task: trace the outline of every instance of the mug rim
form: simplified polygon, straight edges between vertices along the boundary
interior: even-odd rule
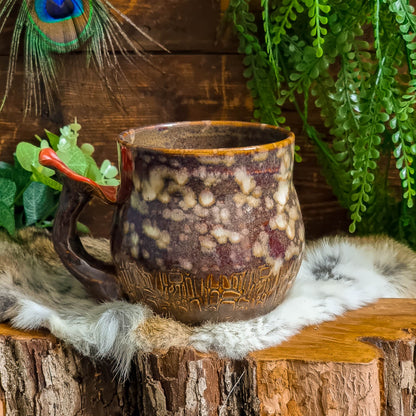
[[[128,129],[119,134],[117,141],[122,145],[130,149],[135,147],[132,143],[126,140],[126,137],[138,131],[142,131],[160,129],[168,129],[172,127],[185,126],[211,125],[218,126],[245,127],[255,127],[266,130],[276,130],[286,134],[287,136],[285,139],[274,142],[248,146],[236,147],[204,148],[175,148],[153,147],[145,147],[146,150],[151,150],[167,154],[180,155],[205,156],[219,155],[242,154],[252,153],[253,151],[262,152],[269,151],[274,149],[281,148],[291,145],[295,141],[295,137],[294,133],[281,127],[259,122],[233,121],[206,120],[200,121],[185,121],[165,123],[158,124]]]

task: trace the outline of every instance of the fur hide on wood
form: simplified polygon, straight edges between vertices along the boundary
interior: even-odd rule
[[[251,351],[279,344],[306,326],[330,320],[348,310],[354,309],[384,297],[416,297],[416,254],[408,248],[386,237],[339,237],[325,238],[307,245],[304,261],[294,284],[285,300],[273,311],[263,316],[242,322],[206,323],[198,327],[189,327],[173,320],[154,315],[148,307],[140,304],[133,305],[123,301],[99,304],[88,298],[82,286],[61,264],[55,253],[47,232],[36,229],[23,229],[13,239],[4,234],[0,234],[0,321],[10,321],[15,328],[26,329],[47,328],[57,337],[70,344],[83,354],[95,358],[110,358],[116,363],[116,370],[121,377],[127,376],[131,359],[137,350],[148,351],[176,346],[192,346],[201,351],[213,351],[224,357],[241,358]],[[88,238],[83,240],[86,250],[107,261],[110,257],[107,241]]]

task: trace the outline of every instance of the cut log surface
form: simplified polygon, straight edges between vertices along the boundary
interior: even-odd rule
[[[233,415],[336,416],[340,415],[369,416],[410,416],[415,414],[415,378],[416,300],[404,299],[384,299],[358,310],[349,312],[333,321],[309,327],[279,346],[252,353],[242,360],[221,359],[214,354],[202,354],[191,348],[177,348],[149,353],[137,353],[129,379],[124,385],[115,381],[108,362],[95,363],[80,355],[45,331],[33,332],[16,331],[6,324],[0,325],[0,415],[161,415],[165,416],[194,415]]]
[[[415,384],[414,352],[416,320],[416,300],[388,299],[346,314],[334,321],[307,328],[280,346],[251,354],[257,368],[258,395],[261,397],[263,414],[302,415],[413,415],[414,388]]]

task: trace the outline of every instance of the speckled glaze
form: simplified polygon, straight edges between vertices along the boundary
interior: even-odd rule
[[[304,242],[304,230],[298,201],[292,180],[294,141],[293,134],[268,126],[252,124],[207,122],[178,124],[133,130],[123,133],[120,141],[123,151],[131,156],[132,168],[132,188],[130,196],[116,213],[112,249],[120,286],[125,297],[131,301],[143,301],[158,313],[171,315],[186,323],[196,323],[206,320],[220,321],[250,318],[268,312],[281,302],[292,283],[300,266]],[[163,147],[173,142],[187,149]],[[153,148],[145,147],[146,143],[152,143]]]
[[[170,316],[186,323],[195,324],[206,320],[221,321],[248,319],[268,312],[280,303],[291,286],[300,266],[304,244],[304,228],[297,196],[292,181],[294,142],[293,134],[275,127],[252,123],[206,121],[153,126],[126,131],[120,136],[122,184],[118,192],[112,235],[112,252],[120,295],[132,302],[144,302],[157,313]]]

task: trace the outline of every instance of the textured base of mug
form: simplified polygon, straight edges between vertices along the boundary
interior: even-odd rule
[[[300,267],[301,259],[297,257],[286,263],[277,274],[273,272],[271,266],[265,265],[229,275],[209,273],[203,276],[198,277],[186,271],[178,269],[164,272],[158,271],[152,272],[130,261],[122,262],[118,272],[119,285],[124,292],[125,298],[133,303],[139,301],[148,305],[155,313],[173,318],[188,324],[197,324],[207,321],[219,322],[224,321],[233,321],[250,319],[264,314],[272,310],[281,303],[292,284]]]

